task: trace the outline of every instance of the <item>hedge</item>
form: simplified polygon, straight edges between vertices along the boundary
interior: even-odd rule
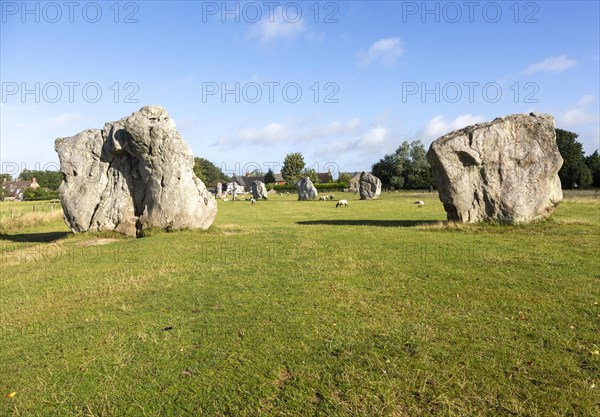
[[[317,190],[328,191],[342,190],[343,189],[348,188],[348,184],[344,182],[339,183],[319,183],[313,184]],[[273,189],[277,191],[296,191],[296,187],[295,184],[286,184],[284,185],[273,185]]]

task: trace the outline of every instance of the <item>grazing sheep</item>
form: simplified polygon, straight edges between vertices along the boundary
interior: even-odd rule
[[[417,205],[418,205],[419,209],[420,208],[425,204],[424,201],[420,200],[418,200],[413,203]]]
[[[223,197],[222,201],[226,202],[230,200],[226,198],[224,198]]]
[[[334,200],[335,198],[335,197],[332,193],[329,197],[329,200]]]
[[[251,205],[255,205],[256,203],[256,199],[252,198],[248,201],[250,201]]]
[[[321,196],[319,199],[319,200],[324,201],[325,201],[329,198],[326,196]]]
[[[341,206],[348,207],[348,201],[344,199],[345,200],[339,200],[336,204],[336,208]]]

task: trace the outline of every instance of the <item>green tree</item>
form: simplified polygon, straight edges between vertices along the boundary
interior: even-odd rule
[[[576,133],[560,129],[556,129],[556,136],[558,148],[564,162],[558,174],[561,181],[562,188],[569,189],[577,187],[586,187],[592,184],[592,174],[586,163],[583,148],[581,143],[577,141],[578,134]]]
[[[264,182],[266,184],[274,184],[276,181],[275,176],[272,170],[273,169],[269,169],[265,175]]]
[[[59,198],[58,192],[53,190],[48,190],[50,189],[39,187],[41,188],[26,188],[23,192],[24,199],[29,201],[44,200],[48,200],[55,199]]]
[[[302,171],[302,177],[309,177],[314,184],[315,182],[315,184],[319,182],[318,175],[318,173],[312,168],[307,168]]]
[[[281,173],[286,183],[293,183],[297,182],[300,177],[305,166],[304,158],[301,153],[297,152],[286,155],[284,159],[282,168]]]
[[[0,174],[0,183],[3,183],[5,181],[12,181],[12,176],[10,174],[4,173],[2,174]]]
[[[421,141],[417,140],[410,143],[405,141],[399,146],[393,154],[386,155],[379,161],[372,166],[372,173],[382,181],[382,185],[386,188],[390,187],[399,188],[417,189],[426,188],[433,185],[433,178],[430,165],[426,158],[426,151]]]
[[[20,174],[18,178],[22,181],[30,181],[34,178],[36,178],[36,182],[43,188],[47,188],[51,190],[57,190],[61,183],[63,179],[63,174],[58,171],[51,171],[47,170],[43,171],[39,170],[30,170],[24,169]]]
[[[338,179],[338,183],[342,183],[349,184],[352,179],[352,175],[348,173],[340,173]]]
[[[596,151],[587,157],[586,158],[586,164],[590,171],[592,176],[592,186],[596,187],[600,187],[600,156],[597,149]]]
[[[410,161],[408,161],[406,168],[406,180],[407,188],[418,189],[424,189],[433,185],[434,183],[431,166],[430,165],[426,158],[426,151],[421,141],[417,140],[411,143],[410,148]]]
[[[214,181],[219,181],[226,182],[230,180],[216,165],[209,161],[203,158],[195,157],[194,160],[194,172],[199,179],[206,185],[207,185]]]

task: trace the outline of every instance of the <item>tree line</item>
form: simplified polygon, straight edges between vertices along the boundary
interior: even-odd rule
[[[435,185],[430,165],[426,158],[427,151],[419,139],[411,142],[405,141],[392,153],[385,155],[371,166],[371,172],[382,181],[382,187],[389,189],[426,189]],[[557,145],[564,162],[558,174],[564,189],[595,187],[600,188],[600,155],[598,149],[586,157],[577,133],[556,128]],[[306,167],[303,155],[299,151],[286,155],[282,164],[281,174],[287,185],[294,184],[301,178],[308,177],[315,183],[319,183],[318,173],[314,169]],[[19,181],[31,181],[34,177],[41,188],[56,192],[63,179],[62,173],[58,171],[24,169],[18,176]],[[194,161],[194,174],[207,185],[216,181],[229,182],[230,178],[218,167],[207,159],[196,157]],[[263,181],[267,184],[275,183],[275,175],[270,168],[266,174],[256,170],[251,174],[265,177]],[[346,173],[340,173],[338,183],[350,184],[351,176]],[[0,175],[0,181],[12,181],[12,175],[4,173]],[[31,194],[30,198],[43,197]],[[55,198],[56,193],[46,194]]]

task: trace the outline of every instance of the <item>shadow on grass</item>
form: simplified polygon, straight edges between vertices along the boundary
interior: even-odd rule
[[[11,234],[0,234],[0,240],[10,241],[15,242],[26,242],[43,243],[47,243],[55,241],[64,238],[70,234],[73,234],[70,232],[48,232],[44,233],[28,233],[9,235]]]
[[[424,225],[437,223],[440,221],[434,220],[315,220],[311,221],[300,221],[295,223],[302,225],[317,225],[350,226],[361,226],[384,227],[414,227],[420,225]]]

